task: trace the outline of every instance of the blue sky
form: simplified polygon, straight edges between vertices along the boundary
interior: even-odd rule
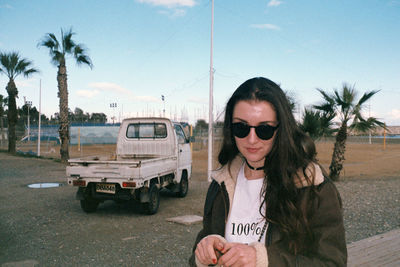
[[[69,94],[69,107],[73,110],[78,107],[89,113],[100,112],[119,118],[147,115],[159,116],[165,106],[167,116],[176,119],[187,119],[192,122],[200,118],[208,118],[211,11],[211,0],[121,0],[117,1],[95,0],[72,0],[68,1],[50,0],[33,1],[23,0],[0,0],[0,52],[18,51],[22,57],[32,60],[40,73],[29,78],[17,77],[19,94],[18,105],[23,106],[23,95],[39,107],[39,79],[42,84],[42,112],[49,116],[58,111],[56,72],[57,68],[50,63],[47,49],[36,46],[45,33],[55,33],[59,38],[61,29],[74,28],[76,42],[85,44],[94,65],[93,69],[77,66],[70,57],[67,63]],[[354,85],[360,93],[372,90],[381,90],[366,106],[365,113],[379,118],[389,125],[400,125],[400,0],[312,0],[306,1],[284,0],[245,1],[235,0],[226,1],[215,0],[214,45],[213,53],[215,114],[220,114],[230,95],[243,81],[255,76],[264,76],[280,84],[283,89],[292,93],[299,104],[299,108],[320,102],[321,97],[316,88],[331,91],[336,88],[341,88],[344,82]],[[0,78],[0,94],[7,95],[5,88],[7,80],[3,74]],[[117,103],[117,108],[111,110],[110,103]],[[165,95],[165,104],[161,100],[161,95]]]

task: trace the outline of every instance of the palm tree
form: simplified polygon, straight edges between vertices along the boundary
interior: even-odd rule
[[[308,107],[304,109],[304,112],[302,117],[302,121],[299,126],[303,131],[309,135],[312,139],[316,140],[322,137],[330,136],[336,131],[332,128],[333,122],[333,118],[335,117],[335,113],[327,112]]]
[[[86,50],[82,44],[76,44],[72,38],[75,34],[70,28],[65,34],[61,28],[61,37],[60,42],[52,32],[45,35],[38,45],[48,48],[52,63],[59,68],[58,69],[57,75],[60,117],[59,124],[60,122],[59,133],[61,141],[60,153],[62,162],[66,162],[69,158],[69,139],[68,98],[67,73],[66,64],[66,59],[67,55],[71,55],[76,61],[78,65],[82,64],[87,65],[91,68],[93,67],[90,57],[86,54]]]
[[[8,119],[8,153],[16,153],[16,126],[18,118],[16,103],[16,99],[18,96],[18,91],[15,82],[16,77],[22,74],[26,77],[28,77],[34,73],[38,72],[38,70],[31,67],[33,63],[27,59],[21,58],[17,52],[13,52],[9,53],[0,53],[0,72],[6,75],[9,79],[6,89],[8,94],[8,111],[7,115]]]
[[[323,104],[313,106],[318,110],[320,110],[326,114],[335,114],[337,119],[339,119],[339,126],[335,142],[331,163],[329,168],[330,172],[330,178],[335,181],[339,179],[340,173],[343,167],[344,157],[348,132],[348,130],[355,130],[360,132],[364,132],[377,127],[387,128],[384,123],[372,117],[365,119],[361,113],[363,106],[370,98],[379,91],[372,91],[364,93],[360,99],[356,103],[357,92],[354,87],[352,87],[344,83],[341,91],[335,90],[332,96],[321,89],[317,89],[322,95],[325,101]]]

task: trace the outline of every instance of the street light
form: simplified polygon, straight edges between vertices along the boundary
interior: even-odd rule
[[[113,118],[112,116],[113,123],[114,125],[115,113],[115,108],[117,108],[117,103],[113,102],[115,103],[110,103],[110,108],[114,109],[113,110]]]
[[[163,109],[163,116],[165,119],[165,99],[164,95],[161,95],[161,96],[163,103],[164,108]]]

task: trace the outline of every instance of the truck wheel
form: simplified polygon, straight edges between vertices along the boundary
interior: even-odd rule
[[[81,208],[87,213],[95,212],[96,211],[99,204],[99,201],[98,201],[94,199],[89,197],[85,197],[84,199],[80,201]]]
[[[187,174],[188,173],[184,172],[182,174],[181,180],[179,184],[179,191],[177,192],[177,196],[182,198],[186,196],[188,192],[189,186],[188,177],[187,179]]]
[[[156,213],[158,210],[160,199],[159,191],[156,185],[154,184],[153,183],[150,187],[149,192],[149,201],[148,203],[144,203],[144,207],[147,214],[151,215]]]

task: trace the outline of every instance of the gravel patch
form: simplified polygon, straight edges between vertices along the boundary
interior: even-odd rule
[[[108,201],[100,205],[97,213],[87,214],[81,210],[79,203],[75,198],[76,188],[66,185],[65,165],[49,160],[31,158],[15,157],[0,152],[0,233],[0,266],[13,266],[17,263],[32,264],[31,266],[112,266],[116,265],[151,266],[187,266],[187,260],[190,255],[194,239],[201,227],[201,223],[186,225],[169,222],[165,219],[187,215],[195,215],[202,216],[203,206],[208,184],[204,177],[196,174],[191,181],[188,195],[184,199],[172,197],[167,193],[162,194],[159,212],[153,216],[144,215],[140,208],[130,203],[119,204],[112,201]],[[348,179],[336,183],[341,194],[344,206],[344,215],[347,239],[348,243],[362,239],[400,227],[400,177],[362,180],[358,179]],[[27,186],[34,183],[60,183],[64,185],[59,187],[34,189]]]

